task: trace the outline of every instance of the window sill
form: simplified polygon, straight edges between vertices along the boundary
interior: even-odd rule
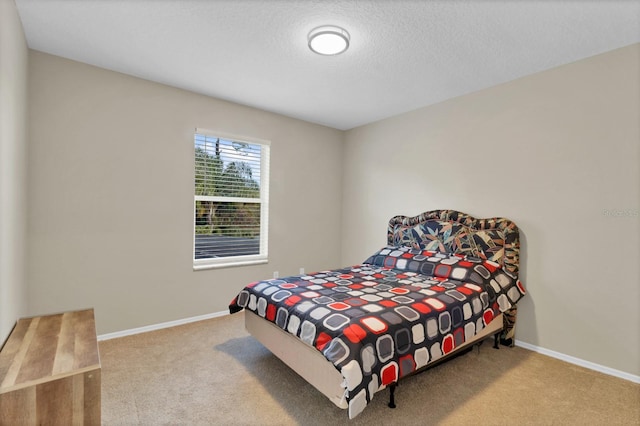
[[[222,263],[202,263],[193,265],[193,270],[196,271],[212,269],[216,269],[234,267],[248,266],[253,265],[264,264],[268,263],[268,259],[257,259],[253,260],[233,261],[229,261]]]

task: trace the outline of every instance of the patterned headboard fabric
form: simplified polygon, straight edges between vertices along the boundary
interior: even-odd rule
[[[396,246],[406,246],[415,248],[440,252],[467,255],[493,261],[499,264],[507,271],[517,277],[519,270],[519,230],[515,223],[505,218],[497,218],[477,219],[469,215],[453,210],[436,210],[425,212],[415,217],[401,216],[394,217],[389,221],[388,232],[388,244]]]

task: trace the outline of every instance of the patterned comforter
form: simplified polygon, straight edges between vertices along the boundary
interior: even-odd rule
[[[233,313],[245,308],[272,322],[322,353],[343,375],[350,419],[359,414],[377,391],[422,367],[446,355],[481,331],[500,312],[509,311],[526,292],[517,278],[493,262],[468,256],[450,255],[423,250],[389,246],[376,253],[362,264],[337,270],[256,282],[247,285],[230,304],[229,309]]]

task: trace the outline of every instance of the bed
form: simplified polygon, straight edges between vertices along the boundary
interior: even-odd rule
[[[517,304],[526,291],[519,279],[519,231],[514,222],[503,218],[478,219],[455,210],[432,210],[413,217],[395,216],[388,223],[387,244],[360,264],[334,270],[249,283],[229,304],[231,314],[245,309],[245,325],[250,334],[340,408],[347,409],[350,418],[357,416],[377,392],[390,387],[393,407],[393,390],[398,381],[451,357],[490,336],[506,345],[513,345]]]

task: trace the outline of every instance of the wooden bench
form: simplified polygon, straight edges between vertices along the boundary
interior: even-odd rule
[[[38,424],[67,425],[101,425],[101,371],[93,308],[60,314],[20,319],[0,352],[0,425],[34,425]]]

